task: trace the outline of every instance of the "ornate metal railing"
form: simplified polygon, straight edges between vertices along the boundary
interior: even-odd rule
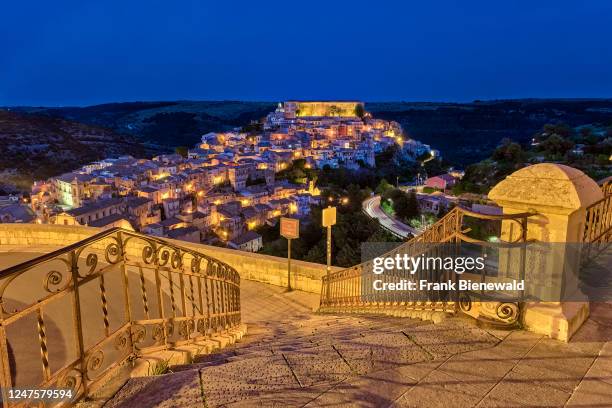
[[[350,311],[369,312],[383,312],[391,310],[421,310],[449,312],[454,313],[462,302],[467,303],[470,298],[459,293],[445,290],[411,290],[408,299],[406,294],[395,291],[376,291],[373,286],[374,279],[396,283],[400,277],[394,276],[393,272],[375,276],[371,273],[364,274],[364,271],[373,271],[372,260],[355,266],[335,272],[323,278],[320,306],[321,311],[346,312]],[[514,244],[527,241],[527,218],[535,214],[530,213],[491,215],[476,213],[457,206],[446,215],[419,235],[381,256],[386,258],[407,255],[411,257],[417,257],[423,254],[440,257],[456,255],[462,242],[487,248],[492,244],[470,234],[471,228],[465,224],[466,218],[507,222],[517,226],[506,244]],[[423,278],[430,282],[457,281],[459,277],[451,270],[440,268],[422,268],[409,279],[417,282]],[[516,319],[516,312],[505,317],[510,320]]]
[[[604,196],[603,198],[587,207],[583,237],[582,262],[586,263],[595,257],[610,245],[612,241],[612,177],[599,181]]]
[[[223,262],[193,250],[159,239],[115,228],[0,272],[0,375],[4,406],[13,406],[6,392],[9,388],[53,388],[70,389],[75,397],[62,405],[69,405],[79,398],[97,392],[111,373],[141,355],[196,342],[240,324],[240,278],[237,271]]]

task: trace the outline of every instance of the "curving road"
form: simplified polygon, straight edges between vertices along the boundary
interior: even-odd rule
[[[378,219],[381,225],[395,235],[402,238],[408,238],[412,235],[416,235],[420,234],[420,231],[395,219],[384,212],[380,205],[381,196],[373,196],[362,203],[363,210],[369,217]]]

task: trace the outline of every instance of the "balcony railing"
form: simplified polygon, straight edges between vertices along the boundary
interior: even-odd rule
[[[159,239],[115,228],[0,272],[0,375],[4,406],[20,405],[10,400],[7,390],[11,388],[51,388],[70,389],[74,396],[71,401],[61,401],[58,405],[71,405],[76,399],[96,393],[113,372],[148,353],[196,343],[240,324],[240,278],[237,271],[223,262],[193,250]]]

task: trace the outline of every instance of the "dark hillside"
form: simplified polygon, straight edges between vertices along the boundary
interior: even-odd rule
[[[130,135],[122,135],[108,129],[84,124],[53,117],[11,112],[0,110],[0,185],[16,185],[22,188],[33,181],[72,170],[86,163],[108,157],[114,157],[125,154],[143,156],[147,153],[140,143]]]
[[[545,123],[564,123],[572,127],[584,125],[596,125],[604,128],[612,125],[612,100],[518,100],[508,101],[477,102],[466,104],[404,103],[369,103],[366,107],[376,117],[399,122],[408,134],[442,151],[443,156],[452,162],[464,165],[478,161],[489,156],[503,138],[509,138],[522,143],[528,142],[534,133],[541,129]]]

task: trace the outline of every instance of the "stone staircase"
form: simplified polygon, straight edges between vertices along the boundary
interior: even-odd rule
[[[445,358],[452,354],[493,346],[501,340],[496,335],[477,328],[469,320],[451,319],[439,325],[419,320],[389,317],[339,316],[306,313],[297,313],[272,322],[258,322],[249,324],[248,335],[238,343],[215,353],[197,358],[192,364],[171,367],[171,372],[162,376],[133,378],[104,407],[149,406],[154,407],[203,406],[302,406],[314,402],[318,396],[347,379],[411,364],[425,364]]]
[[[453,317],[436,324],[430,321],[389,316],[313,314],[311,307],[318,301],[318,296],[297,291],[286,293],[282,288],[243,280],[245,312],[243,319],[248,325],[248,334],[238,342],[224,349],[196,358],[192,364],[171,367],[166,375],[132,378],[103,406],[108,407],[331,407],[357,406],[364,407],[447,407],[532,406],[539,401],[549,406],[601,404],[596,406],[612,406],[612,381],[606,373],[612,373],[612,304],[602,304],[593,311],[593,316],[567,345],[524,330],[504,331],[478,328],[470,318]]]

